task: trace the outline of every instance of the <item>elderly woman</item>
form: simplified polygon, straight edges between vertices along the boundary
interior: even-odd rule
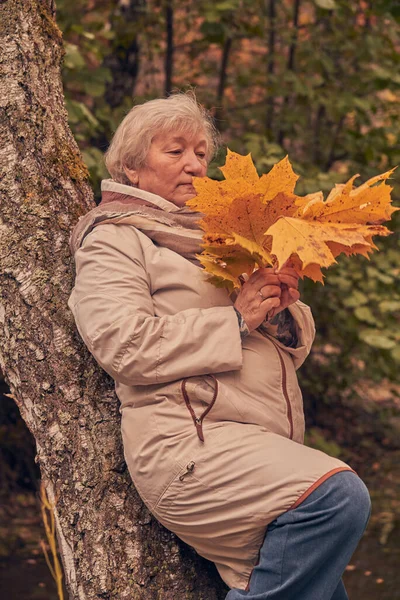
[[[217,566],[221,576],[231,589],[226,600],[346,600],[347,594],[340,578],[363,532],[369,516],[370,504],[367,488],[347,464],[303,444],[304,424],[302,400],[295,371],[308,355],[315,331],[310,310],[299,300],[298,279],[294,269],[259,268],[243,284],[235,299],[209,283],[195,256],[201,249],[200,215],[184,205],[195,195],[192,178],[204,176],[218,140],[210,117],[191,94],[178,94],[134,107],[119,126],[105,159],[112,179],[102,182],[102,203],[80,220],[71,238],[77,268],[76,283],[69,302],[83,340],[102,368],[114,378],[121,405],[124,452],[131,477],[142,499],[159,521]]]

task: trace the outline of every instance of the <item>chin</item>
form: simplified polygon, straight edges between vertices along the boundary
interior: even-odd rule
[[[174,198],[170,199],[170,203],[171,202],[178,206],[184,206],[188,200],[190,200],[196,196],[196,193],[188,193],[183,195],[182,195],[178,198]]]

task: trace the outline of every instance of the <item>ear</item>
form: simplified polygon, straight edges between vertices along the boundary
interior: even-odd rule
[[[132,169],[128,169],[127,167],[124,167],[124,170],[125,174],[129,180],[133,185],[137,185],[139,180],[138,174],[136,170]]]

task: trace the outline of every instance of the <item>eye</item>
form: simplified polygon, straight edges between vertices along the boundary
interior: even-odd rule
[[[181,149],[174,149],[176,150],[172,150],[167,153],[169,153],[173,155],[179,155],[183,152],[182,151]]]
[[[200,159],[204,159],[206,158],[206,154],[203,152],[200,152],[196,153],[197,155]]]

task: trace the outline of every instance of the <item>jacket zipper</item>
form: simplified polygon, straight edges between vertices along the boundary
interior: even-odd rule
[[[179,476],[179,480],[184,482],[184,478],[188,475],[192,473],[193,473],[195,467],[195,463],[194,461],[190,461],[187,465],[186,467],[186,471]]]
[[[213,375],[209,375],[213,379],[215,383],[215,387],[213,397],[209,405],[199,417],[197,417],[191,405],[189,397],[187,392],[186,385],[187,380],[186,378],[182,380],[181,387],[182,393],[184,400],[193,420],[199,439],[204,443],[203,421],[206,416],[210,411],[215,403],[217,397],[218,391],[218,381]]]
[[[274,347],[276,350],[280,361],[282,376],[282,388],[283,394],[285,398],[287,407],[287,416],[289,423],[289,438],[293,440],[293,420],[292,409],[287,388],[287,374],[286,369],[283,358],[280,351],[274,343]]]

